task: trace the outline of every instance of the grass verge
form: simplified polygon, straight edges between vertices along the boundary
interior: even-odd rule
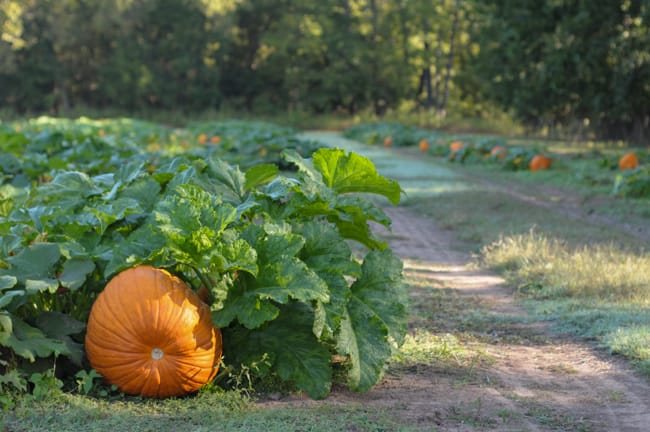
[[[57,432],[72,431],[111,431],[115,432],[128,431],[251,431],[282,432],[291,430],[333,432],[354,430],[371,432],[391,430],[398,431],[410,431],[407,427],[401,426],[378,409],[355,405],[337,406],[325,403],[311,406],[262,406],[254,404],[238,392],[203,392],[197,396],[183,399],[149,400],[130,398],[119,401],[111,401],[66,393],[61,393],[42,401],[24,401],[11,412],[4,415],[0,421],[0,429],[6,432],[49,431]]]

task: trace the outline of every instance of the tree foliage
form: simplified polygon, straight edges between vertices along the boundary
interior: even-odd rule
[[[486,96],[509,108],[522,120],[536,126],[579,125],[592,127],[604,138],[627,138],[640,143],[647,142],[650,132],[650,88],[647,84],[650,77],[650,34],[648,30],[650,7],[646,2],[625,0],[604,2],[558,1],[554,0],[532,1],[492,0],[485,5],[482,12],[482,23],[475,37],[482,42],[481,51],[474,64],[474,74],[483,78],[483,90]]]
[[[0,102],[20,112],[63,113],[73,107],[111,108],[133,112],[157,109],[182,110],[189,113],[222,108],[259,112],[296,111],[312,113],[373,111],[380,115],[399,106],[435,110],[442,116],[448,108],[461,114],[482,115],[482,107],[494,103],[531,126],[589,129],[606,138],[624,138],[646,143],[650,129],[649,89],[650,63],[649,5],[639,0],[616,0],[607,2],[508,0],[234,0],[0,0]]]
[[[338,111],[353,113],[368,107],[380,114],[416,97],[417,80],[424,65],[433,54],[423,50],[425,40],[440,38],[436,43],[441,57],[449,53],[451,28],[448,23],[454,8],[451,1],[443,2],[376,0],[243,0],[237,1],[195,0],[0,0],[0,18],[2,37],[0,44],[0,101],[20,112],[46,111],[60,113],[72,107],[114,108],[131,111],[149,109],[180,109],[191,112],[225,106],[254,111],[297,110],[316,113]],[[434,76],[440,76],[442,64],[433,62]]]

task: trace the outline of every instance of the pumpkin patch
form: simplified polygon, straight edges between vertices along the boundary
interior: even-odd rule
[[[0,317],[4,319],[0,349],[25,363],[56,356],[77,368],[87,367],[83,354],[105,381],[125,393],[159,398],[189,394],[214,380],[223,354],[227,374],[247,374],[251,381],[276,380],[318,399],[326,397],[338,372],[332,358],[343,359],[347,385],[356,392],[368,391],[380,378],[395,344],[401,343],[407,330],[407,298],[400,261],[371,228],[370,221],[389,227],[391,218],[362,194],[378,194],[397,205],[403,193],[398,183],[379,174],[370,159],[338,149],[318,148],[282,126],[241,122],[198,124],[194,130],[171,130],[143,123],[134,133],[132,121],[122,136],[117,123],[101,122],[106,135],[99,139],[96,129],[78,131],[64,120],[67,136],[57,130],[58,120],[44,132],[42,121],[36,128],[0,135],[0,146],[19,146],[23,153],[13,158],[2,178],[12,195],[5,199],[0,214],[0,240],[4,241],[0,282]],[[195,137],[224,137],[219,145],[202,145]],[[65,158],[67,164],[54,169],[48,164]],[[349,242],[355,242],[360,250],[353,255]],[[35,154],[46,151],[50,159]],[[264,358],[264,369],[256,367]]]

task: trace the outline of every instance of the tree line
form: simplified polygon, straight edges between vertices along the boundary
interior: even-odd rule
[[[372,111],[380,115],[399,106],[432,111],[443,117],[449,108],[473,116],[481,115],[485,104],[495,104],[527,125],[591,130],[606,138],[622,138],[645,144],[650,134],[650,6],[645,1],[621,0],[595,1],[555,0],[0,0],[0,104],[19,113],[47,112],[61,115],[73,107],[108,108],[132,112],[155,109],[169,109],[189,112],[227,108],[257,112],[297,110],[312,113]]]

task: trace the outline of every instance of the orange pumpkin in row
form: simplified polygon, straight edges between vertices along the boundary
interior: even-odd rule
[[[195,391],[215,378],[222,354],[222,342],[221,331],[213,326],[209,307],[199,299],[198,295],[179,279],[166,271],[143,265],[126,270],[112,278],[91,308],[85,341],[87,357],[92,367],[103,376],[109,384],[114,384],[124,393],[158,398],[184,395]]]
[[[530,171],[536,171],[545,170],[550,168],[552,163],[552,159],[550,157],[542,155],[535,155],[531,160],[529,164]]]
[[[500,160],[500,161],[504,159],[507,155],[507,148],[503,146],[499,145],[493,147],[490,153],[491,156],[496,158]]]
[[[464,146],[464,143],[459,141],[455,141],[450,144],[450,151],[453,153],[460,151]]]
[[[630,170],[638,168],[639,163],[637,154],[633,152],[623,154],[619,160],[619,168],[622,170]]]

